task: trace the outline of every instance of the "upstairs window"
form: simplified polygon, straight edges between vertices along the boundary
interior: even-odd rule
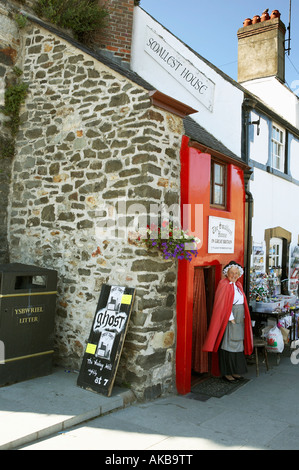
[[[211,182],[210,203],[211,205],[218,208],[225,209],[226,207],[226,199],[227,177],[227,172],[226,165],[216,160],[212,159],[211,162]]]
[[[271,142],[272,146],[271,150],[272,156],[272,167],[279,171],[284,172],[285,162],[285,135],[284,130],[279,127],[274,123],[272,126],[272,137]]]

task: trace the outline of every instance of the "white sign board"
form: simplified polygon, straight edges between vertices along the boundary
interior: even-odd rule
[[[208,249],[208,253],[234,253],[235,229],[235,220],[229,219],[210,216],[209,219],[209,228]]]
[[[194,66],[188,60],[184,58],[176,51],[160,36],[147,26],[147,33],[145,37],[145,41],[144,50],[162,67],[211,112],[212,112],[213,108],[215,84]]]

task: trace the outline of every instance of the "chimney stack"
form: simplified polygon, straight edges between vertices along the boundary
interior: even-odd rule
[[[108,22],[108,26],[95,35],[93,42],[95,48],[105,52],[105,54],[113,60],[126,66],[129,67],[131,56],[131,47],[133,23],[134,4],[138,5],[139,2],[135,0],[108,0],[105,5],[109,12]]]
[[[275,76],[282,82],[285,82],[285,37],[286,29],[284,24],[280,19],[280,14],[278,10],[274,10],[270,16],[267,9],[263,12],[261,16],[255,15],[252,19],[248,18],[243,22],[243,27],[239,29],[237,33],[238,39],[238,81],[239,83],[260,78]]]

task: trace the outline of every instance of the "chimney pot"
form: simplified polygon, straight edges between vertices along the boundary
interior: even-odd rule
[[[272,19],[276,18],[280,18],[281,14],[280,14],[279,10],[273,10],[270,17]]]
[[[261,16],[261,22],[262,22],[266,21],[270,19],[270,17],[268,13],[269,12],[263,12],[263,14]]]
[[[243,23],[243,27],[245,27],[252,24],[252,20],[250,18],[246,18],[248,19],[245,19]]]
[[[260,22],[260,16],[259,15],[255,15],[252,20],[252,24],[255,24]]]

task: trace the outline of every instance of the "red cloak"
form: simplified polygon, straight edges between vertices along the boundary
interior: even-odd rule
[[[210,352],[217,353],[219,347],[221,342],[232,311],[234,296],[234,285],[226,278],[219,282],[215,295],[212,315],[206,338],[202,350]],[[244,355],[251,355],[253,350],[253,339],[251,319],[246,297],[243,290],[242,284],[237,280],[236,285],[242,293],[244,298],[244,311],[245,315],[244,320]],[[213,358],[212,372],[215,376],[220,374],[218,364],[218,355],[214,353]]]

